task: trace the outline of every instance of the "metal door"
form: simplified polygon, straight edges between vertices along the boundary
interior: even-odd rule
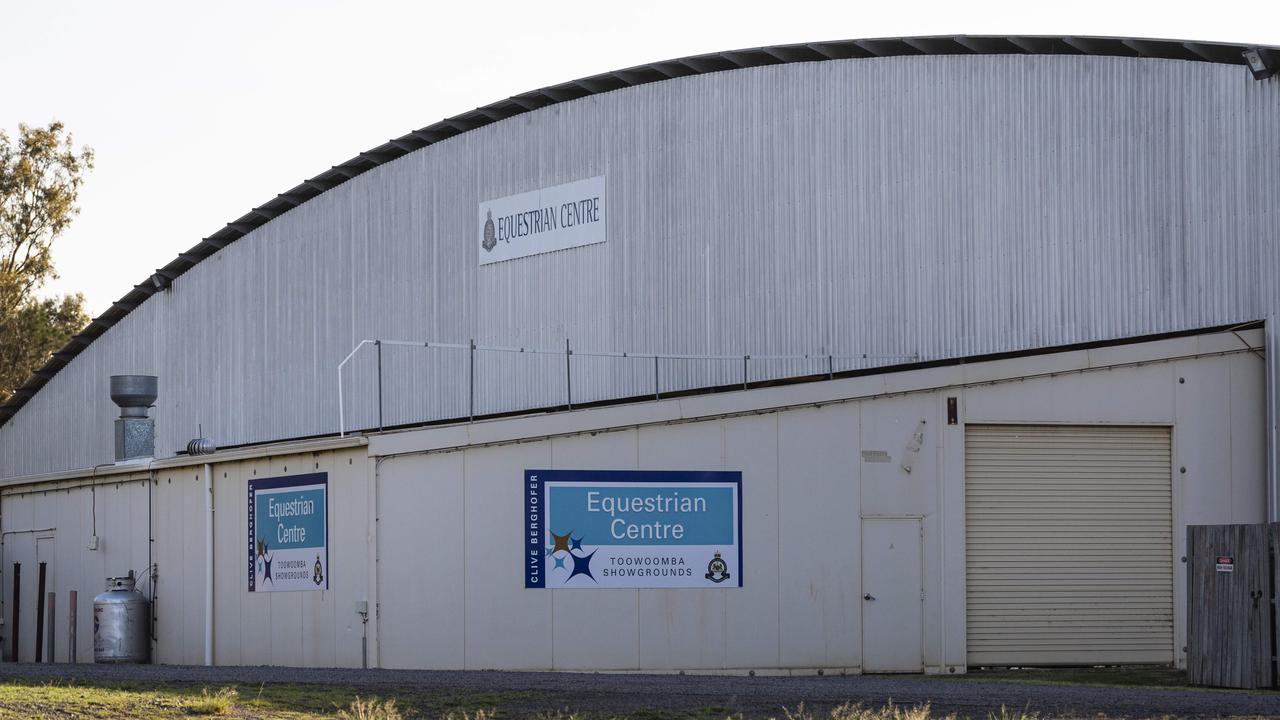
[[[891,673],[921,672],[923,668],[923,607],[922,522],[920,518],[863,518],[862,523],[862,585],[863,671],[868,672]]]
[[[965,427],[967,654],[969,665],[1167,664],[1174,661],[1171,443],[1169,427],[969,425]]]

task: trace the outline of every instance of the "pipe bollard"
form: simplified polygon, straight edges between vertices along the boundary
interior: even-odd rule
[[[21,595],[21,563],[14,562],[13,567],[13,576],[12,591],[13,595],[12,606],[12,616],[13,620],[10,634],[11,648],[11,661],[19,662],[20,601]]]
[[[47,592],[47,618],[48,620],[46,638],[46,649],[47,655],[46,662],[51,663],[55,662],[55,619],[56,597],[54,592]]]
[[[36,604],[36,621],[34,642],[35,662],[39,663],[43,661],[45,622],[45,604],[42,600],[46,592],[46,576],[47,562],[38,562],[38,569]]]
[[[77,591],[69,590],[68,629],[68,662],[73,663],[77,663],[77,650],[76,646],[77,634]]]

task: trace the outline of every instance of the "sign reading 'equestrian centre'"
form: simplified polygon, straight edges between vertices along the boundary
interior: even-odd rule
[[[604,176],[597,176],[555,186],[542,188],[479,203],[479,219],[478,256],[480,266],[528,256],[606,242],[606,185]]]
[[[323,590],[328,589],[327,513],[327,473],[313,473],[301,475],[248,480],[248,592]]]
[[[742,587],[741,501],[741,472],[697,471],[526,470],[524,479],[525,515],[524,556],[526,588],[707,588]]]

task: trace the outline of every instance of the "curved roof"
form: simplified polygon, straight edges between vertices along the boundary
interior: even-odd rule
[[[657,62],[591,76],[519,94],[446,119],[391,140],[342,162],[261,204],[204,239],[143,280],[77,334],[24,382],[0,408],[0,427],[87,346],[148,299],[203,260],[267,222],[358,175],[421,148],[498,121],[558,103],[643,84],[687,76],[777,64],[916,55],[1081,55],[1154,58],[1246,65],[1242,52],[1259,46],[1171,40],[1072,36],[969,36],[961,35],[828,41],[726,51]]]

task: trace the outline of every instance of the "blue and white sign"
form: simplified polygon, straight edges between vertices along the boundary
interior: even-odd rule
[[[314,473],[294,476],[248,480],[248,591],[253,592],[323,590],[328,588],[327,515],[327,473]]]
[[[707,588],[742,587],[741,498],[741,472],[706,471],[638,471],[526,470],[524,486],[525,512],[524,560],[526,588]]]
[[[597,176],[555,186],[542,188],[479,203],[479,234],[478,259],[481,266],[528,256],[606,242],[606,189],[604,176]]]

